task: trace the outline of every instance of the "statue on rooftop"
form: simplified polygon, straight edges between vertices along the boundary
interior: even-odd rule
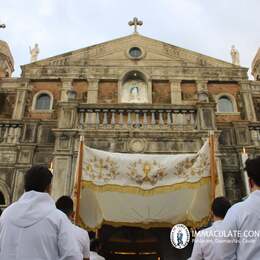
[[[37,42],[34,47],[34,48],[29,47],[30,52],[31,56],[31,62],[33,62],[37,61],[37,58],[40,51]]]
[[[235,45],[232,45],[230,55],[231,53],[232,60],[232,64],[237,65],[239,66],[240,64],[240,56],[238,51],[235,47]]]

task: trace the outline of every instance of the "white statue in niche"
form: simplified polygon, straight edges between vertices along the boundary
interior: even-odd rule
[[[123,84],[121,96],[121,102],[124,103],[148,103],[148,99],[147,86],[145,82],[141,80],[129,80]]]
[[[129,96],[130,95],[129,99],[134,102],[135,101],[139,101],[139,90],[138,86],[132,86],[130,90]]]

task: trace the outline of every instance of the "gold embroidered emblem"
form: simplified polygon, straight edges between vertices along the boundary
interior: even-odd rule
[[[128,176],[137,183],[139,184],[143,184],[144,182],[148,182],[152,185],[154,185],[165,176],[167,175],[164,168],[157,162],[155,160],[151,162],[147,161],[144,161],[140,159],[140,160],[130,163],[130,166],[127,168],[129,169]]]

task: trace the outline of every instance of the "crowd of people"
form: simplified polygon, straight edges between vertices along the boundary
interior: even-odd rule
[[[91,252],[89,236],[87,232],[73,224],[71,220],[73,217],[73,202],[71,198],[67,196],[63,196],[57,200],[56,205],[54,200],[50,197],[52,178],[53,176],[49,169],[43,166],[34,166],[25,173],[24,186],[25,192],[18,201],[10,205],[2,214],[0,218],[0,260],[50,260],[54,259],[67,260],[103,260],[105,259],[96,252]],[[97,248],[98,241],[93,241],[93,249]]]
[[[216,198],[213,202],[212,207],[212,211],[214,218],[214,222],[212,226],[206,229],[201,230],[197,235],[195,239],[193,250],[190,260],[260,260],[260,157],[251,160],[247,160],[245,169],[247,173],[251,190],[251,194],[244,200],[231,206],[228,200],[223,197]]]
[[[24,260],[41,260],[45,259],[78,260],[105,260],[98,253],[100,245],[98,240],[90,241],[88,232],[73,224],[73,200],[68,196],[63,196],[58,199],[56,203],[50,196],[52,179],[53,176],[49,169],[43,166],[34,166],[25,173],[24,186],[25,192],[18,201],[12,204],[2,212],[0,210],[0,260],[11,260],[15,259]],[[212,206],[212,210],[214,222],[211,227],[199,231],[195,239],[192,255],[189,259],[194,260],[260,260],[260,158],[246,161],[246,169],[248,176],[251,190],[251,194],[243,201],[235,204],[231,207],[230,201],[223,197],[219,197],[214,200]]]

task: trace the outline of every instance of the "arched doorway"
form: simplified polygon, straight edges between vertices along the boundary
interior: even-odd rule
[[[4,196],[2,192],[0,190],[0,206],[6,205],[5,197]]]
[[[102,250],[105,256],[105,259],[112,260],[156,260],[160,259],[160,243],[158,237],[150,230],[146,230],[141,228],[133,227],[120,227],[116,228],[108,225],[104,225],[100,231],[100,239],[103,245]]]

